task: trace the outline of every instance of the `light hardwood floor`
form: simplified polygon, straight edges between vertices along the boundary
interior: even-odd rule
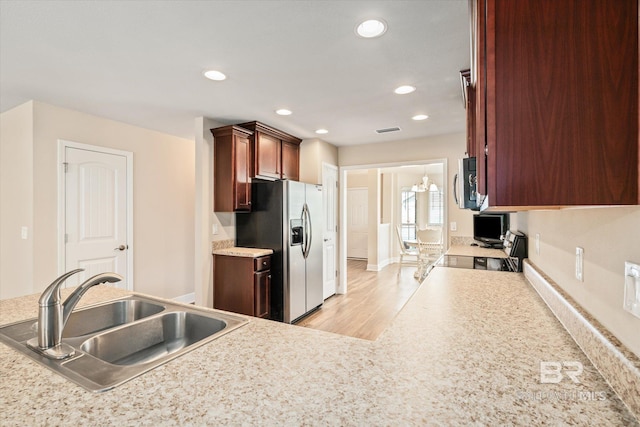
[[[366,271],[366,261],[347,260],[347,295],[335,295],[326,300],[321,308],[317,311],[299,321],[296,325],[374,341],[389,325],[393,319],[421,284],[413,276],[417,266],[393,264],[388,266],[379,272]]]

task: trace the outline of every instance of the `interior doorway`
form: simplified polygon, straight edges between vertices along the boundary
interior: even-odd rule
[[[340,234],[340,277],[338,293],[347,293],[348,283],[347,270],[347,259],[350,253],[348,240],[349,216],[349,176],[354,174],[366,175],[367,171],[375,170],[379,177],[375,190],[378,194],[375,207],[378,211],[376,223],[371,223],[373,216],[369,214],[369,238],[375,237],[376,241],[367,244],[369,253],[373,250],[376,257],[375,262],[370,264],[378,267],[378,271],[399,260],[399,249],[396,234],[396,227],[408,221],[408,217],[403,219],[402,215],[407,213],[407,206],[402,207],[401,196],[402,192],[413,192],[415,196],[413,200],[411,221],[414,226],[421,229],[428,227],[441,227],[443,235],[443,242],[448,242],[447,223],[448,214],[447,209],[449,188],[448,183],[447,158],[397,163],[353,166],[340,168],[341,198]]]
[[[124,279],[113,286],[133,291],[132,184],[133,168],[132,153],[65,141],[59,141],[60,175],[58,188],[59,208],[59,273],[81,268],[86,270],[71,277],[65,282],[66,286],[76,286],[93,275],[105,272],[114,272],[121,275]]]

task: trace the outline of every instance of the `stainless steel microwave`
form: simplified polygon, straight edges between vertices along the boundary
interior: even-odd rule
[[[477,201],[476,161],[476,157],[470,157],[468,158],[460,159],[458,166],[458,173],[455,175],[453,187],[455,201],[461,209],[480,210]]]

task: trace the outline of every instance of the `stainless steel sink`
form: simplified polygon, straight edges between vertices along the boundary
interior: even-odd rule
[[[135,295],[80,309],[72,313],[63,333],[62,342],[75,348],[75,355],[63,360],[51,360],[25,346],[27,341],[37,335],[33,326],[37,319],[32,319],[0,327],[0,341],[19,351],[39,363],[87,389],[96,392],[106,391],[155,368],[248,323],[248,318],[220,312],[213,312],[196,307],[174,304],[152,298]]]
[[[69,317],[66,325],[63,330],[63,338],[76,337],[91,334],[115,327],[123,324],[132,322],[158,313],[164,310],[164,306],[159,304],[149,302],[139,299],[126,299],[103,304],[92,308],[74,311]]]
[[[82,351],[106,362],[116,365],[136,365],[152,362],[184,349],[206,338],[223,330],[227,326],[224,321],[188,312],[181,311],[168,313],[133,324],[126,328],[122,328],[99,334],[85,341],[81,346]]]

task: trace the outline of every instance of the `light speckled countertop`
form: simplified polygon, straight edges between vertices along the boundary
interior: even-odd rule
[[[367,341],[259,319],[237,330],[104,394],[91,394],[0,343],[0,425],[353,425],[638,425],[634,419],[521,274],[436,267],[378,341]],[[540,361],[578,361],[585,366],[578,385],[566,379],[557,384],[540,384]],[[37,295],[0,302],[0,324],[35,316]],[[123,293],[103,286],[90,290],[83,303],[97,302]]]
[[[215,255],[221,255],[243,257],[248,257],[255,258],[259,257],[273,254],[273,250],[271,249],[250,248],[242,247],[232,247],[228,248],[218,249],[211,251]]]
[[[480,257],[503,258],[507,258],[506,254],[503,250],[499,249],[483,248],[484,247],[465,245],[467,246],[460,245],[456,245],[450,247],[446,254],[454,256],[467,256]]]

